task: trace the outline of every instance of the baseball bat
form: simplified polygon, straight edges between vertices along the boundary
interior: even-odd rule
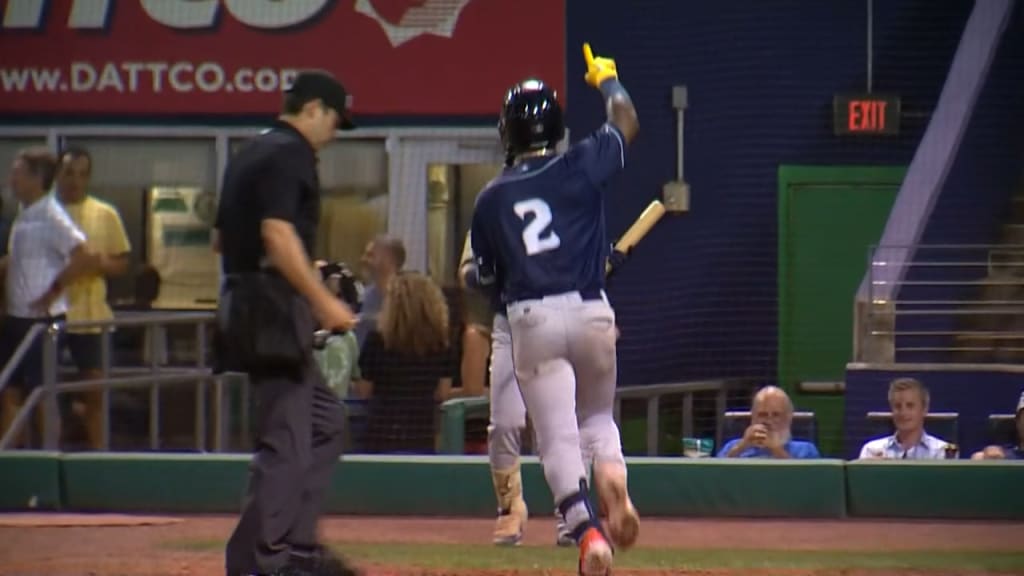
[[[653,200],[626,232],[622,236],[616,244],[614,249],[626,253],[642,240],[646,235],[661,218],[666,212],[666,208],[660,200]],[[611,268],[611,264],[606,264],[606,273],[610,272]]]

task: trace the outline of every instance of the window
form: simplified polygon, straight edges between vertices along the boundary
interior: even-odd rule
[[[341,261],[356,269],[365,246],[374,236],[387,231],[388,205],[388,158],[383,140],[379,139],[339,140],[330,144],[319,152],[319,169],[322,194],[321,215],[316,248],[310,259],[322,259],[334,262]],[[236,153],[246,139],[236,139],[231,142],[231,153]]]
[[[209,246],[216,186],[215,139],[81,138],[68,138],[66,144],[83,147],[90,152],[93,162],[90,192],[96,197],[112,204],[120,213],[132,246],[131,271],[127,276],[108,281],[110,299],[116,304],[135,305],[135,280],[147,268],[155,269],[161,280],[159,295],[152,307],[158,309],[208,309],[216,306],[219,284],[219,259]]]
[[[476,199],[483,187],[498,174],[501,168],[500,164],[430,164],[427,169],[428,266],[432,277],[440,286],[454,286],[457,282],[457,268],[464,244],[466,234],[469,229]]]

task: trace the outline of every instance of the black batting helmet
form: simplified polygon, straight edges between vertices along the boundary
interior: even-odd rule
[[[527,79],[511,87],[506,93],[499,123],[499,130],[509,161],[518,155],[528,151],[546,148],[554,148],[563,138],[565,129],[562,110],[558,102],[556,93],[541,81],[536,79]]]

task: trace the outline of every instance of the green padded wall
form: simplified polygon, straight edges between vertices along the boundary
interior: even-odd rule
[[[929,461],[907,462],[859,461],[848,463],[846,467],[848,507],[851,515],[863,517],[882,517],[992,519],[1024,519],[1024,462],[966,461]]]
[[[802,518],[887,517],[1024,519],[1024,503],[1019,494],[1024,482],[1024,462],[880,462],[733,460],[667,458],[630,458],[630,488],[637,507],[644,517],[795,517]],[[242,499],[249,460],[248,455],[154,454],[70,454],[11,452],[0,454],[0,506],[7,510],[28,510],[33,499],[36,509],[121,512],[238,513]],[[354,456],[345,458],[335,470],[327,509],[332,514],[493,516],[495,504],[486,456],[429,457]],[[527,457],[522,464],[525,493],[532,516],[551,516],[554,504],[536,457]]]
[[[798,462],[693,460],[670,458],[631,458],[630,481],[635,504],[644,516],[747,516],[840,517],[845,513],[843,467],[841,461]],[[212,512],[237,512],[244,488],[248,457],[242,456],[126,454],[108,455],[74,454],[63,460],[66,506],[78,510]],[[335,471],[327,507],[331,513],[358,514],[488,516],[494,513],[495,502],[486,456],[428,457],[354,456],[345,458]],[[552,515],[554,502],[535,457],[523,461],[523,481],[528,505],[534,515]]]
[[[62,501],[61,488],[61,454],[56,452],[11,451],[13,452],[0,452],[0,510],[26,510],[30,509],[47,510],[58,510]]]
[[[820,517],[840,518],[845,515],[843,462],[838,460],[798,461],[794,460],[704,459],[654,458],[629,463],[630,493],[640,513],[647,516]]]
[[[214,512],[236,512],[240,509],[250,456],[244,455],[162,454],[156,453],[134,454],[126,453],[98,454],[83,453],[64,455],[63,462],[65,506],[73,510],[123,512],[128,511],[209,513]]]
[[[349,514],[487,516],[495,514],[496,504],[490,472],[485,459],[478,456],[417,457],[413,456],[353,456],[346,458],[335,471],[327,507],[331,512]],[[535,458],[523,458],[522,471],[525,496],[532,515],[553,515],[553,500],[544,480],[542,470]]]

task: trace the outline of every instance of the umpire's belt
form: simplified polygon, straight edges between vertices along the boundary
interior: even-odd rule
[[[269,276],[284,280],[284,277],[278,270],[270,268],[225,274],[222,276],[223,280],[222,289],[226,290],[234,288],[247,281],[262,276]]]

